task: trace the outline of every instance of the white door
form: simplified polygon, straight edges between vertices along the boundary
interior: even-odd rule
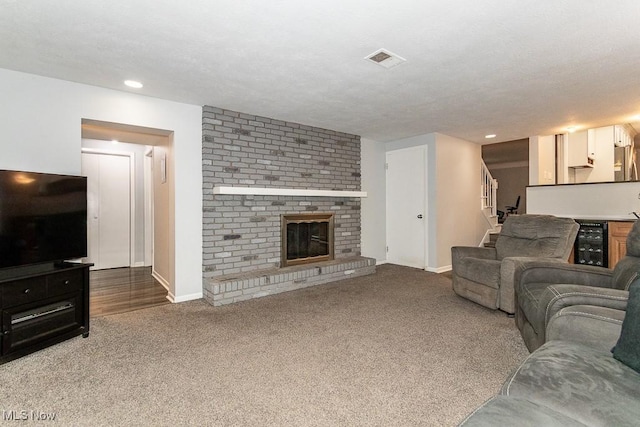
[[[82,174],[88,177],[88,254],[87,261],[95,264],[94,269],[103,269],[130,266],[130,156],[89,153],[82,152]]]
[[[411,148],[391,151],[386,153],[387,171],[386,175],[387,261],[396,264],[424,269],[426,268],[426,241],[425,228],[426,214],[425,194],[426,189],[425,170],[426,152],[424,147]]]

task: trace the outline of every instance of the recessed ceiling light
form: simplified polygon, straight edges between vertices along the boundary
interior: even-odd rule
[[[118,144],[119,142],[119,141],[115,139],[111,141],[113,145],[114,144]]]
[[[566,130],[570,133],[571,133],[575,132],[577,128],[574,126],[569,126],[571,127],[567,127]]]
[[[494,134],[487,134],[489,135],[485,135],[486,140],[487,139],[491,139],[496,137],[498,135]]]
[[[35,179],[21,173],[14,175],[14,181],[19,184],[30,184],[35,181]]]
[[[124,84],[129,87],[138,89],[143,87],[143,84],[140,82],[133,80],[127,80],[123,82],[125,83]]]

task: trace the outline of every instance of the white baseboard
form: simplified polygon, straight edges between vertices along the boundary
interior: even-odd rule
[[[187,301],[199,299],[203,298],[203,293],[201,292],[186,295],[177,297],[172,293],[170,289],[169,282],[154,270],[152,270],[152,275],[167,291],[167,298],[170,302],[175,303],[185,302]]]
[[[152,277],[155,278],[171,295],[170,289],[170,285],[168,281],[153,269],[152,270]]]
[[[449,266],[446,266],[434,268],[429,267],[425,269],[426,271],[436,273],[442,273],[447,272],[452,270],[452,266],[451,265],[447,265]]]
[[[167,299],[173,303],[179,303],[203,298],[203,294],[202,292],[176,297],[170,292],[169,292],[167,296]]]
[[[437,273],[441,273],[449,271],[452,269],[452,265],[447,265],[449,266],[445,266],[436,268],[426,267],[423,269],[419,267],[409,267],[412,268],[416,268],[429,272]],[[381,260],[383,261],[378,261],[377,260],[376,265],[390,264],[390,262],[386,260]]]
[[[138,267],[145,267],[145,266],[144,262],[136,262],[131,266],[135,268]]]

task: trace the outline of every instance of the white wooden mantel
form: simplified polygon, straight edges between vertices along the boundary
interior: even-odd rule
[[[333,197],[356,198],[363,198],[367,197],[367,192],[359,191],[326,190],[314,189],[303,189],[281,188],[246,187],[222,186],[217,186],[213,188],[213,195],[253,195],[276,196],[293,196],[316,197]]]

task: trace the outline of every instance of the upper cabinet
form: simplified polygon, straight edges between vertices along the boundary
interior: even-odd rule
[[[634,129],[629,125],[614,125],[613,128],[613,142],[616,147],[627,147],[632,146],[634,141],[635,133]]]
[[[582,149],[586,151],[586,155],[590,164],[589,168],[582,169],[573,167],[573,183],[580,183],[603,182],[610,182],[614,181],[614,126],[606,126],[583,131],[586,135],[586,142]],[[569,151],[573,150],[571,138],[569,139]]]
[[[592,168],[596,157],[595,152],[595,138],[592,130],[586,130],[567,134],[568,155],[567,164],[568,168]]]

